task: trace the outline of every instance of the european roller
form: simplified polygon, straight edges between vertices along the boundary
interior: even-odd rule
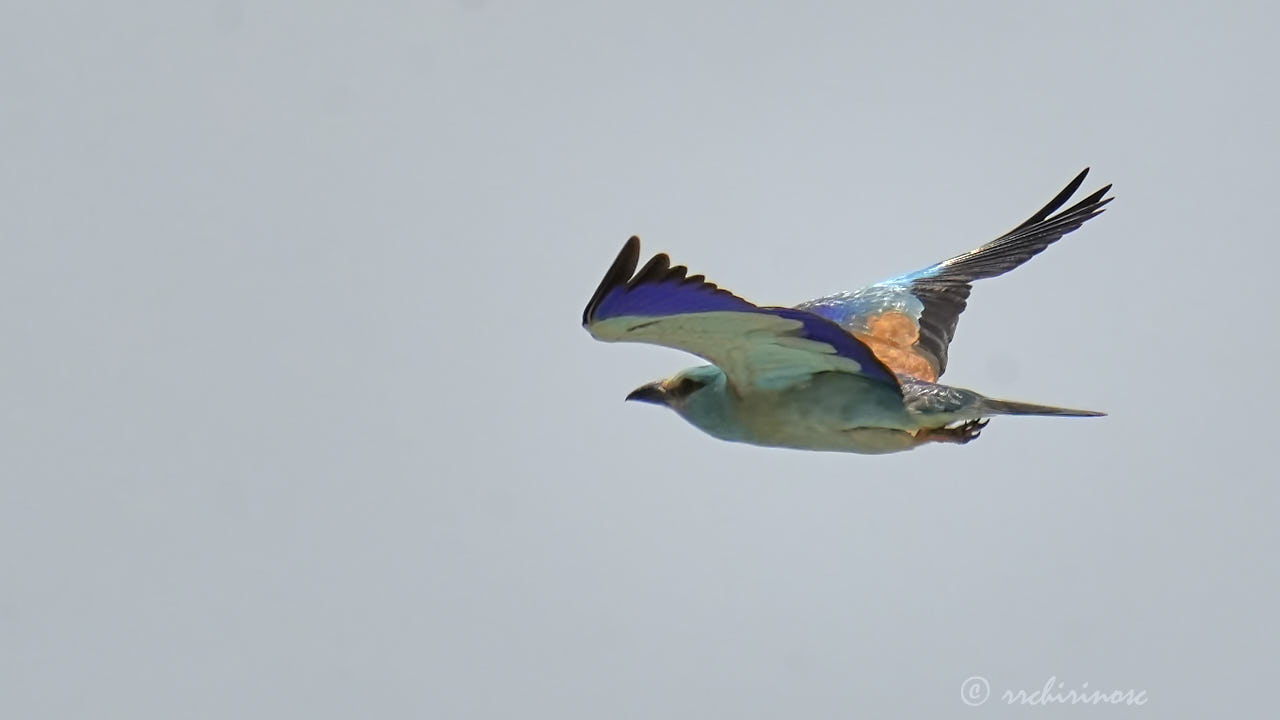
[[[723,440],[775,447],[874,454],[903,451],[931,443],[965,444],[978,437],[992,415],[1099,416],[1103,413],[995,399],[937,382],[947,366],[948,348],[975,280],[999,276],[1020,265],[1101,212],[1110,201],[1108,185],[1060,212],[1085,180],[1086,168],[1043,208],[1000,238],[937,264],[854,291],[827,296],[792,307],[758,306],[655,254],[638,272],[640,239],[628,239],[584,310],[583,325],[595,339],[611,342],[643,342],[682,350],[712,362],[636,388],[625,399],[664,405],[707,434]]]

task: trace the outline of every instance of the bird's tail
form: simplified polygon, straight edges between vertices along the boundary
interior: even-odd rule
[[[984,400],[985,407],[991,414],[1006,415],[1025,415],[1071,417],[1094,417],[1105,416],[1106,413],[1094,411],[1073,409],[1019,402],[992,399],[988,398]]]

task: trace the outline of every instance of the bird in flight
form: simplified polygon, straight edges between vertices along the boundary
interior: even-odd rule
[[[1086,179],[1087,167],[1042,209],[1004,235],[984,245],[931,266],[857,290],[811,300],[794,307],[758,306],[672,264],[666,254],[654,255],[638,272],[640,240],[633,236],[625,244],[584,310],[583,325],[595,339],[610,342],[642,342],[683,350],[714,364],[690,368],[632,391],[625,399],[664,405],[701,430],[719,439],[773,447],[878,454],[909,450],[930,443],[967,443],[978,437],[992,415],[1100,416],[1105,413],[1002,400],[937,382],[947,366],[948,348],[975,280],[999,276],[1019,266],[1096,215],[1110,202],[1108,185],[1059,212]]]

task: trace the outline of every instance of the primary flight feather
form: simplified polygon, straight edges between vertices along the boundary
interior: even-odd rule
[[[1086,178],[1087,168],[1043,208],[1006,234],[974,250],[925,268],[854,291],[823,297],[791,308],[758,306],[674,265],[664,253],[653,256],[637,273],[641,249],[638,237],[628,239],[583,312],[583,325],[596,339],[613,342],[643,342],[687,351],[712,363],[637,388],[626,398],[668,406],[703,431],[718,438],[766,446],[865,453],[897,452],[933,442],[965,443],[977,437],[992,415],[1097,416],[1101,413],[998,400],[936,382],[947,365],[947,351],[975,280],[997,276],[1017,267],[1097,214],[1111,201],[1109,184],[1059,213]]]

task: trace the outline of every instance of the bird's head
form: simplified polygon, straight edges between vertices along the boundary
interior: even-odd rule
[[[667,379],[646,384],[634,390],[625,397],[626,401],[637,401],[667,406],[681,413],[691,405],[698,404],[703,396],[717,394],[724,389],[724,373],[716,366],[702,366],[685,370]]]
[[[631,392],[625,399],[662,405],[670,408],[687,421],[710,435],[726,440],[741,441],[745,439],[744,429],[735,409],[734,393],[730,392],[726,376],[720,368],[710,365],[687,369],[665,380],[649,383]]]

